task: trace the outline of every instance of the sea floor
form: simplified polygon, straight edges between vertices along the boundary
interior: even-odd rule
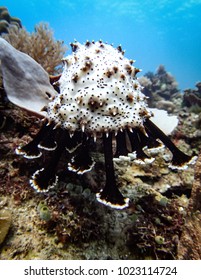
[[[15,154],[15,148],[19,145],[27,142],[38,130],[40,126],[40,120],[18,109],[12,107],[4,110],[1,117],[2,121],[0,139],[0,259],[4,260],[55,259],[175,259],[183,258],[178,250],[183,232],[189,217],[188,213],[189,201],[194,180],[194,165],[183,171],[175,171],[168,168],[168,162],[171,156],[165,148],[156,157],[155,161],[148,165],[141,165],[133,162],[115,163],[115,167],[119,188],[130,200],[130,206],[123,210],[115,210],[107,207],[97,202],[95,196],[104,182],[104,172],[103,155],[98,151],[93,154],[97,161],[94,170],[82,176],[78,176],[62,170],[65,159],[63,158],[58,170],[60,180],[58,186],[47,193],[38,193],[29,186],[29,179],[31,175],[41,162],[27,160]],[[200,142],[200,129],[188,129],[188,124],[200,121],[196,114],[184,112],[181,116],[180,125],[173,136],[173,141],[185,152],[190,153],[194,151],[198,153]],[[200,216],[197,212],[197,227],[199,232]],[[199,257],[199,249],[195,249]],[[46,159],[50,154],[45,154]]]

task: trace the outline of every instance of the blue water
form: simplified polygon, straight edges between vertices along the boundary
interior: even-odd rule
[[[12,15],[20,18],[24,27],[30,32],[34,30],[35,23],[44,22],[48,22],[53,30],[56,39],[64,40],[65,44],[69,44],[74,38],[81,42],[94,39],[95,40],[101,39],[115,45],[122,44],[128,58],[136,60],[136,66],[142,69],[144,74],[149,71],[155,71],[159,64],[165,65],[167,71],[171,72],[178,82],[180,89],[190,88],[194,88],[196,82],[201,80],[201,0],[145,0],[141,1],[137,0],[76,0],[72,1],[64,0],[17,0],[19,1],[8,0],[6,1],[1,1],[1,5],[7,7]]]

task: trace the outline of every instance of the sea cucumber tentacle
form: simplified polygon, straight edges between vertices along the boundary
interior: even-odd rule
[[[52,129],[50,128],[49,130],[43,138],[38,145],[38,148],[43,149],[48,151],[52,151],[56,149],[57,147],[57,143],[55,139],[56,139],[57,130],[56,129]]]
[[[175,146],[173,142],[162,132],[150,119],[146,119],[144,122],[144,124],[147,130],[150,131],[155,138],[159,138],[171,152],[173,157],[172,158],[172,162],[169,167],[173,169],[186,169],[188,166],[188,164],[194,164],[197,158],[196,156],[190,156],[185,154]]]
[[[116,136],[116,151],[114,157],[116,158],[120,156],[127,156],[129,152],[128,147],[127,149],[127,144],[126,133],[124,130],[123,132],[119,131]]]
[[[16,154],[22,155],[26,158],[31,159],[40,157],[42,154],[38,147],[38,145],[46,135],[48,133],[49,133],[52,128],[52,126],[51,125],[47,126],[47,119],[37,134],[32,141],[25,145],[21,147],[16,148]]]
[[[68,164],[68,168],[69,170],[77,173],[78,174],[83,174],[90,171],[93,167],[95,163],[89,153],[89,144],[90,138],[89,140],[82,144],[82,145],[76,152],[75,156],[72,157],[70,162]]]
[[[138,128],[134,128],[132,133],[128,130],[127,132],[129,137],[132,149],[133,150],[131,151],[136,153],[136,158],[135,162],[139,163],[140,164],[150,163],[154,161],[154,158],[150,158],[148,155],[147,156],[143,150],[144,146],[145,148],[144,138],[142,138],[141,134]]]
[[[56,174],[56,169],[60,158],[65,148],[66,136],[66,131],[60,130],[60,136],[58,141],[56,150],[53,153],[49,161],[46,166],[38,170],[33,174],[31,180],[30,178],[30,182],[31,186],[39,192],[46,192],[51,188],[55,187],[58,181],[58,176],[54,175]]]
[[[96,195],[97,200],[101,203],[116,209],[123,209],[129,206],[129,200],[128,198],[124,198],[120,191],[119,190],[116,185],[114,170],[113,158],[112,153],[112,134],[111,132],[107,138],[105,134],[104,133],[103,138],[104,154],[105,158],[106,174],[106,183],[104,188],[98,193]]]
[[[87,138],[86,134],[81,131],[75,131],[72,135],[66,131],[67,135],[66,136],[66,142],[65,147],[68,152],[69,153],[73,153],[81,146],[83,142],[85,142]]]

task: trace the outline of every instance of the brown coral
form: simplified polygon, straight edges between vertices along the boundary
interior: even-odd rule
[[[158,102],[166,100],[165,101],[171,102],[173,103],[162,104],[162,108],[168,111],[169,112],[173,112],[174,110],[175,97],[180,99],[180,93],[178,89],[178,85],[175,79],[171,74],[172,73],[167,72],[164,66],[163,65],[159,65],[158,70],[157,68],[156,73],[149,72],[139,79],[140,83],[144,87],[143,92],[145,95],[149,97],[148,102],[149,106],[151,107],[155,107],[159,108],[158,106]]]
[[[19,29],[14,26],[8,28],[8,33],[1,36],[17,49],[29,55],[41,65],[49,74],[53,74],[58,73],[60,69],[59,65],[61,64],[61,60],[66,52],[66,48],[63,44],[63,41],[59,41],[54,39],[53,35],[53,31],[50,29],[48,24],[44,23],[40,23],[35,26],[35,31],[31,33],[27,32],[24,28]]]

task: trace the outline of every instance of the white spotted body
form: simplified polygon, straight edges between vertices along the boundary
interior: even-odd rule
[[[48,118],[58,124],[63,128],[73,132],[79,129],[87,133],[94,134],[101,132],[117,131],[129,127],[142,126],[144,117],[152,116],[147,109],[146,98],[141,91],[142,88],[134,75],[140,70],[131,65],[133,62],[123,56],[123,52],[120,47],[116,49],[110,45],[100,42],[88,43],[84,45],[77,43],[71,44],[74,52],[64,59],[64,69],[61,77],[59,81],[60,93],[48,106]]]

